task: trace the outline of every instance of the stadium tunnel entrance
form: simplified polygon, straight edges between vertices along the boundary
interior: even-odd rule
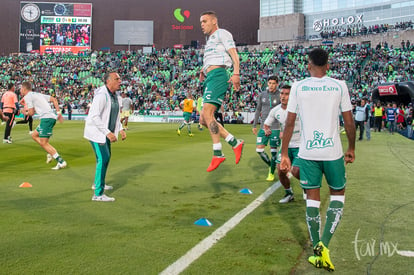
[[[410,103],[414,106],[414,81],[406,81],[408,82],[390,83],[383,83],[373,90],[372,95],[372,99],[374,103],[380,101],[383,103],[394,102],[398,104],[402,103],[406,105]]]

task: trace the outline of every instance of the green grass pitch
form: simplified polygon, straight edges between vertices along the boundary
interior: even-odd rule
[[[56,163],[46,164],[46,153],[29,137],[27,125],[18,125],[12,130],[13,144],[1,144],[0,177],[0,274],[158,274],[254,200],[272,184],[265,181],[267,169],[255,152],[255,138],[249,125],[225,125],[235,136],[245,140],[246,144],[241,162],[235,166],[232,148],[223,142],[223,151],[227,159],[217,170],[210,173],[205,171],[211,159],[212,145],[207,130],[200,131],[193,125],[194,137],[187,137],[185,127],[180,137],[175,133],[177,124],[162,124],[130,123],[127,140],[112,144],[112,157],[107,176],[107,183],[115,188],[107,194],[116,198],[114,203],[91,202],[95,160],[90,143],[83,138],[83,121],[66,121],[56,125],[51,142],[68,163],[68,168],[57,171],[50,170]],[[397,255],[397,250],[414,251],[414,184],[414,143],[400,136],[383,133],[372,133],[372,141],[357,142],[356,163],[347,166],[348,180],[344,216],[329,246],[337,274],[410,274],[414,268],[414,258]],[[316,269],[307,263],[307,257],[312,254],[304,217],[305,209],[298,181],[293,180],[292,184],[296,195],[295,201],[282,206],[277,202],[284,194],[284,190],[278,190],[215,245],[185,270],[182,274],[325,274],[326,270]],[[329,198],[325,183],[322,190],[322,213],[325,213]],[[214,224],[210,227],[195,226],[194,222],[204,216]],[[18,188],[22,182],[30,182],[33,188]],[[252,195],[239,194],[244,187],[253,191]]]

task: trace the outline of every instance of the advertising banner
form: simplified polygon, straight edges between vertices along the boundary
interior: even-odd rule
[[[396,85],[386,85],[382,86],[378,86],[379,95],[381,96],[398,95],[397,90],[395,86]]]

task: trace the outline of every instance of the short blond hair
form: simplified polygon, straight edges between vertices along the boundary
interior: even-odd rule
[[[32,86],[31,82],[27,81],[24,81],[22,84],[22,88],[23,86],[26,90],[30,91],[32,90]]]

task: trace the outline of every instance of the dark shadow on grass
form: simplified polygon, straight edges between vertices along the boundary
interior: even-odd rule
[[[30,214],[33,210],[46,209],[50,208],[55,209],[57,204],[62,207],[62,194],[60,191],[59,194],[54,194],[49,196],[46,194],[42,196],[40,195],[37,197],[23,197],[22,199],[18,199],[7,201],[5,200],[1,203],[7,203],[8,206],[12,207],[15,209],[23,210],[22,212],[28,211]],[[81,190],[73,192],[67,193],[66,197],[70,197],[85,192],[84,190]],[[73,201],[74,204],[78,204],[80,201]]]
[[[286,221],[294,235],[296,240],[299,242],[302,247],[306,246],[308,243],[308,232],[306,231],[305,216],[305,208],[304,203],[301,199],[293,201],[287,204],[279,204],[276,200],[272,202],[278,210],[278,212],[281,218]]]
[[[290,230],[293,234],[296,241],[303,247],[308,247],[308,233],[306,228],[305,219],[305,203],[301,197],[302,196],[300,188],[295,188],[296,194],[295,200],[286,204],[280,204],[279,201],[285,193],[283,190],[283,185],[279,189],[268,198],[267,202],[263,203],[264,214],[271,216],[277,216],[287,224],[290,228]],[[291,183],[293,185],[297,184],[297,181]],[[272,185],[276,183],[271,183]]]
[[[265,162],[261,159],[260,159],[259,155],[256,154],[255,157],[249,159],[248,161],[248,165],[251,169],[252,171],[255,175],[254,176],[265,181],[265,180],[267,177],[269,170],[269,169]]]
[[[215,170],[209,173],[206,180],[214,189],[216,193],[220,193],[224,191],[222,190],[225,189],[237,190],[239,187],[232,182],[227,182],[222,179],[225,177],[229,177],[233,178],[234,172],[234,168],[231,166],[224,163],[222,164]],[[227,159],[226,162],[228,161]]]
[[[113,174],[107,174],[107,184],[111,185],[115,188],[113,189],[118,189],[122,188],[129,182],[139,182],[139,178],[141,178],[145,175],[146,171],[153,165],[150,163],[144,163],[138,165],[126,167],[118,172]]]

